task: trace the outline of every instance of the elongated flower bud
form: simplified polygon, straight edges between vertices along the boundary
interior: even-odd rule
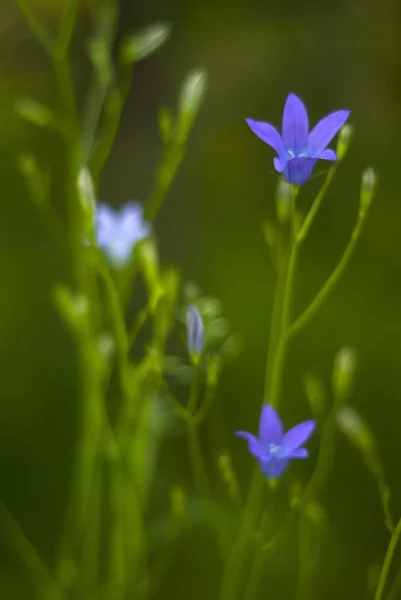
[[[198,309],[194,305],[190,305],[187,310],[186,316],[187,334],[187,341],[188,349],[192,362],[196,363],[199,362],[199,358],[203,351],[204,347],[204,326],[202,318]]]

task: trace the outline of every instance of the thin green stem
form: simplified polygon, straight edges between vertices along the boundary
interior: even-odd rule
[[[89,85],[89,90],[86,104],[84,112],[82,137],[81,161],[83,165],[87,165],[94,149],[96,135],[107,92],[111,84],[111,80],[101,76],[99,72],[95,69]],[[116,31],[118,16],[118,2],[108,2],[97,11],[96,16],[94,39],[100,41],[104,46],[104,51],[108,59],[111,55],[112,47]],[[96,180],[99,174],[99,169],[95,174],[91,168]],[[114,78],[113,73],[110,78]]]
[[[338,264],[318,293],[309,305],[303,312],[287,329],[285,335],[287,339],[298,333],[310,320],[317,312],[338,283],[349,262],[361,234],[367,212],[360,213],[355,227],[352,233],[351,238]]]
[[[213,405],[216,395],[216,385],[208,385],[205,392],[204,398],[199,408],[193,416],[193,419],[196,425],[200,426],[199,425],[203,423],[209,413],[210,410]]]
[[[250,542],[258,523],[264,487],[264,482],[258,467],[255,467],[250,489],[237,537],[228,560],[223,578],[220,600],[234,600],[239,594],[244,562],[247,556]],[[295,261],[293,256],[293,267],[290,272],[286,261],[280,256],[278,262],[279,268],[278,277],[272,316],[269,345],[267,360],[266,373],[273,374],[272,378],[266,376],[265,384],[264,399],[270,402],[272,386],[275,380],[274,374],[277,370],[276,363],[277,352],[280,344],[279,340],[282,333],[282,326],[283,322],[282,313],[283,300],[285,293],[289,294],[293,287],[288,282],[288,273],[294,275]],[[288,310],[289,310],[289,300],[287,300]],[[279,322],[279,327],[273,325]]]
[[[42,47],[49,57],[54,57],[55,51],[55,42],[47,30],[37,19],[30,5],[29,0],[16,0],[19,6],[22,13],[23,13],[28,24],[37,41]]]
[[[75,23],[77,12],[78,4],[78,0],[70,0],[66,8],[57,39],[56,44],[56,52],[58,56],[64,56],[66,53],[70,44],[71,39]]]
[[[99,272],[105,284],[108,299],[110,315],[113,323],[113,330],[119,362],[120,378],[120,382],[124,397],[129,394],[128,351],[129,345],[123,310],[117,288],[107,264],[100,258],[98,264]]]
[[[401,519],[400,519],[391,537],[390,541],[384,560],[383,566],[381,571],[378,585],[374,600],[381,600],[383,599],[389,572],[395,551],[397,544],[401,534]]]
[[[311,208],[308,213],[297,235],[297,240],[300,244],[307,236],[322,203],[328,189],[335,175],[338,165],[337,160],[330,169],[327,176],[314,201]]]
[[[194,475],[195,483],[197,487],[199,495],[204,498],[209,498],[211,494],[210,484],[204,459],[197,426],[190,421],[188,427],[188,435],[189,453],[192,469]]]
[[[0,526],[2,533],[2,538],[8,537],[17,554],[21,564],[30,577],[30,581],[35,586],[38,598],[49,600],[61,600],[63,595],[54,578],[35,548],[28,539],[15,519],[2,502],[0,502]]]
[[[198,364],[195,368],[195,373],[191,385],[188,403],[187,409],[190,414],[194,414],[197,408],[199,400],[200,385],[201,373],[201,364]]]
[[[178,168],[184,157],[184,146],[175,141],[169,148],[165,150],[161,166],[158,171],[156,185],[153,191],[146,202],[145,209],[145,218],[150,221],[153,221],[158,213],[169,190],[173,181]]]
[[[133,532],[124,532],[124,508],[125,484],[123,475],[120,455],[112,429],[108,427],[107,454],[107,459],[109,476],[110,494],[110,539],[109,550],[110,548],[108,582],[109,596],[116,600],[122,600],[124,597],[126,586],[124,534],[133,534]]]
[[[322,492],[331,473],[334,457],[334,447],[336,431],[336,422],[337,406],[334,406],[326,419],[322,430],[320,451],[317,464],[313,474],[302,496],[299,527],[299,569],[297,595],[297,600],[310,597],[314,575],[319,567],[319,557],[322,528],[322,524],[317,520],[313,520],[308,511],[309,506],[313,504],[318,505],[319,497]]]
[[[122,110],[127,100],[133,78],[133,67],[129,68],[125,66],[119,78],[114,77],[110,87],[107,99],[105,103],[102,124],[97,145],[90,159],[90,166],[93,173],[98,176],[111,152],[117,133],[122,114]]]
[[[270,389],[270,385],[273,363],[272,359],[275,354],[281,330],[282,314],[282,305],[286,274],[286,266],[283,264],[278,264],[278,272],[277,281],[274,293],[272,315],[270,329],[265,376],[264,395],[263,402],[268,404],[269,400],[267,396]],[[280,262],[284,262],[282,258]]]

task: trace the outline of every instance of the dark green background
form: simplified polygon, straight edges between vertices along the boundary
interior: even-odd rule
[[[287,427],[310,415],[301,382],[305,370],[318,371],[329,387],[333,357],[342,344],[354,346],[360,363],[352,402],[375,430],[388,482],[392,490],[394,515],[401,514],[400,455],[401,392],[400,373],[401,327],[401,161],[401,5],[395,0],[356,0],[329,2],[212,0],[135,2],[123,1],[120,35],[158,20],[171,22],[174,33],[162,51],[139,64],[112,155],[101,178],[101,199],[117,206],[130,198],[143,199],[149,193],[160,156],[156,109],[164,105],[174,106],[181,81],[191,67],[206,67],[210,80],[206,101],[190,138],[187,156],[156,222],[164,264],[176,263],[185,278],[197,281],[205,293],[220,297],[234,329],[243,339],[244,350],[239,359],[224,371],[215,418],[224,421],[227,437],[216,436],[212,425],[203,433],[211,470],[216,472],[216,455],[229,447],[245,495],[253,465],[244,445],[229,435],[233,429],[256,429],[263,388],[265,358],[275,276],[261,232],[261,221],[274,215],[274,190],[277,178],[272,165],[273,152],[252,134],[244,122],[246,116],[279,124],[285,96],[292,90],[306,102],[312,123],[333,110],[349,108],[356,135],[303,250],[297,280],[296,310],[303,310],[335,265],[349,237],[358,211],[360,171],[372,164],[380,176],[378,192],[358,248],[341,283],[312,323],[293,343],[286,368],[282,414]],[[58,137],[18,120],[13,105],[20,96],[29,95],[54,106],[57,96],[51,67],[29,32],[13,1],[2,0],[0,8],[0,350],[0,497],[46,560],[50,562],[64,505],[77,422],[76,411],[79,394],[73,343],[50,302],[52,286],[68,276],[67,266],[32,203],[15,165],[20,151],[34,151],[52,170],[53,205],[64,215],[61,168],[63,158]],[[321,575],[315,598],[367,599],[367,568],[381,563],[388,541],[375,485],[356,451],[339,435],[333,472],[324,498],[329,516],[329,534],[323,548]],[[183,542],[161,598],[213,598],[221,572],[208,531],[193,529]],[[294,535],[274,556],[274,577],[265,581],[264,598],[292,598],[296,556]],[[0,531],[0,598],[25,597],[16,566]],[[83,99],[89,67],[84,47],[89,25],[85,10],[81,12],[72,54],[78,97]],[[38,12],[51,28],[56,24],[62,2],[36,0]],[[159,467],[165,488],[184,476],[173,460]],[[307,478],[313,467],[319,444],[315,441],[309,463],[295,466],[289,477]],[[322,179],[317,176],[302,189],[301,206],[304,211]],[[172,457],[186,451],[180,438]]]

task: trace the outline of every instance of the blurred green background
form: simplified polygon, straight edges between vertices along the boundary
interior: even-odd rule
[[[357,214],[361,171],[371,164],[380,176],[379,190],[356,253],[341,283],[312,323],[293,342],[286,368],[282,416],[287,427],[310,416],[301,378],[308,370],[320,374],[329,390],[333,357],[341,345],[351,345],[357,350],[359,366],[352,402],[375,430],[396,517],[401,514],[400,456],[401,392],[400,367],[401,335],[401,148],[401,6],[397,0],[340,0],[336,2],[244,0],[155,0],[151,2],[122,0],[119,36],[157,21],[170,21],[174,33],[161,51],[138,65],[113,152],[101,178],[100,198],[117,207],[130,198],[144,199],[151,189],[161,152],[157,121],[158,107],[175,104],[181,81],[191,67],[202,66],[210,73],[207,98],[190,138],[188,153],[156,222],[163,263],[178,265],[184,279],[197,281],[205,293],[220,297],[235,331],[241,336],[244,348],[239,358],[224,370],[217,406],[203,435],[210,470],[219,489],[216,457],[229,448],[245,496],[254,463],[242,444],[230,434],[234,429],[256,430],[263,388],[264,370],[275,276],[261,231],[262,220],[274,217],[274,192],[277,176],[272,169],[273,152],[249,131],[244,120],[247,116],[279,125],[285,96],[292,90],[305,101],[312,123],[333,110],[349,108],[356,135],[303,250],[297,278],[296,310],[301,312],[334,267],[349,238]],[[0,8],[0,174],[2,205],[0,224],[0,365],[0,497],[47,562],[51,561],[64,507],[76,434],[79,393],[74,343],[56,313],[51,300],[52,286],[68,276],[67,264],[32,203],[16,166],[21,151],[32,151],[52,170],[52,201],[63,216],[62,150],[57,136],[19,120],[14,110],[17,98],[27,95],[54,106],[57,96],[52,69],[12,0],[2,0]],[[329,517],[329,532],[322,549],[322,566],[312,598],[369,599],[369,578],[382,560],[388,541],[376,487],[358,454],[339,433],[333,470],[324,498]],[[212,535],[206,527],[193,527],[181,541],[159,598],[194,599],[214,598],[217,592],[221,568]],[[292,599],[296,575],[296,538],[293,533],[274,554],[261,598]],[[165,440],[166,459],[156,469],[157,490],[167,498],[169,487],[178,482],[191,489],[183,440],[179,437]],[[30,598],[7,542],[0,530],[0,599]],[[85,50],[90,26],[84,5],[75,31],[72,58],[78,98],[84,99],[90,67]],[[50,28],[56,24],[64,2],[60,0],[35,0],[32,4]],[[293,467],[287,477],[305,480],[312,471],[318,448],[318,435],[311,445],[311,461]],[[323,178],[314,177],[302,190],[300,203],[305,212]],[[226,435],[218,434],[212,422],[223,424]]]

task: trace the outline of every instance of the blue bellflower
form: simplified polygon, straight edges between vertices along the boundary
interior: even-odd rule
[[[237,431],[235,434],[248,440],[248,447],[250,452],[259,462],[262,473],[269,478],[275,478],[281,475],[286,468],[290,460],[295,459],[308,458],[308,451],[301,446],[309,439],[315,428],[315,420],[309,420],[301,423],[291,428],[288,432],[284,433],[282,423],[280,417],[272,406],[265,404],[262,408],[259,425],[259,437],[245,431]]]
[[[96,219],[96,241],[98,246],[103,249],[113,266],[118,267],[123,267],[129,262],[133,249],[137,243],[151,234],[151,225],[143,220],[143,207],[137,202],[127,202],[118,212],[106,204],[100,202],[97,208]]]
[[[342,110],[331,113],[318,122],[309,133],[309,123],[307,111],[302,101],[294,94],[289,94],[285,103],[282,121],[282,132],[281,136],[275,127],[269,123],[246,119],[248,125],[255,134],[277,152],[278,156],[274,158],[274,168],[283,175],[288,182],[300,186],[308,180],[318,159],[333,161],[337,159],[336,153],[327,146],[349,117],[350,111]]]

